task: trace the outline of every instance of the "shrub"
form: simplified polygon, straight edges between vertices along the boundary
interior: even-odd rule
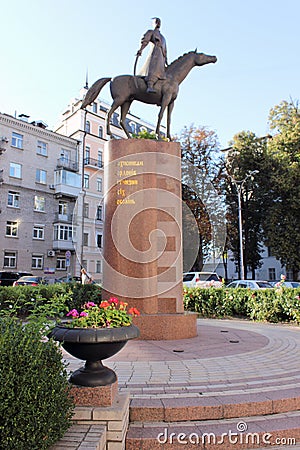
[[[37,450],[43,450],[48,448],[63,436],[71,423],[72,412],[74,407],[73,402],[69,394],[69,388],[66,367],[62,360],[61,352],[53,340],[42,341],[39,325],[30,322],[24,325],[18,319],[7,316],[0,318],[0,377],[1,381],[0,396],[0,425],[1,447],[6,450],[24,449]]]
[[[184,303],[185,309],[197,312],[203,317],[245,317],[253,320],[273,322],[287,322],[292,321],[300,324],[300,289],[285,288],[260,290],[222,288],[218,289],[210,288],[184,288]]]
[[[92,301],[96,303],[101,301],[101,287],[97,285],[82,285],[79,283],[62,283],[62,284],[31,286],[0,287],[0,312],[6,311],[13,315],[17,315],[21,317],[25,317],[35,311],[35,315],[47,312],[48,316],[58,316],[62,313],[74,308],[79,308],[87,300]]]

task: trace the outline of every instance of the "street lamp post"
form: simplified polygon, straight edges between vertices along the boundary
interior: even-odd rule
[[[243,180],[238,181],[231,175],[230,175],[227,170],[228,175],[235,186],[237,191],[238,201],[238,219],[239,239],[240,261],[240,265],[241,279],[244,280],[245,278],[244,256],[243,253],[243,238],[242,215],[242,192],[243,186],[246,181],[249,177],[254,175],[258,173],[258,169],[253,171],[249,172]]]

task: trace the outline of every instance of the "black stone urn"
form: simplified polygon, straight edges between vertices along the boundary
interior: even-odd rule
[[[127,326],[112,328],[69,328],[66,326],[58,325],[49,333],[49,337],[62,343],[62,347],[73,356],[79,359],[86,361],[84,366],[72,373],[69,381],[75,385],[90,387],[103,386],[114,383],[117,379],[115,372],[102,364],[102,360],[106,359],[114,355],[124,347],[128,340],[136,338],[140,335],[139,328],[132,324]]]

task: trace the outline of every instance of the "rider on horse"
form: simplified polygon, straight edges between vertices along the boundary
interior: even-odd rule
[[[151,51],[144,65],[138,75],[145,76],[145,80],[147,83],[147,93],[156,93],[156,92],[153,86],[158,79],[162,80],[166,79],[165,69],[167,65],[167,55],[166,40],[160,32],[161,19],[155,17],[153,20],[154,29],[146,32],[142,38],[141,42],[141,46],[137,53],[137,57],[141,56],[143,49],[150,43],[152,47]]]

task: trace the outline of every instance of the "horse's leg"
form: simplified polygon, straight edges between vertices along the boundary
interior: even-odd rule
[[[126,101],[128,102],[124,102],[121,106],[121,115],[120,124],[122,127],[128,139],[129,138],[131,137],[127,129],[125,120],[131,104],[133,102],[131,101]]]
[[[170,125],[171,123],[171,116],[174,106],[175,99],[169,103],[167,113],[167,138],[171,141]]]
[[[111,135],[110,127],[110,123],[111,117],[112,115],[119,106],[121,106],[120,101],[116,99],[114,99],[114,100],[109,111],[107,115],[106,122],[106,130],[108,135]]]
[[[163,97],[160,110],[158,116],[158,120],[156,130],[156,134],[160,139],[160,127],[163,116],[164,113],[166,108],[171,100],[171,96],[169,95],[167,96],[163,96]]]

